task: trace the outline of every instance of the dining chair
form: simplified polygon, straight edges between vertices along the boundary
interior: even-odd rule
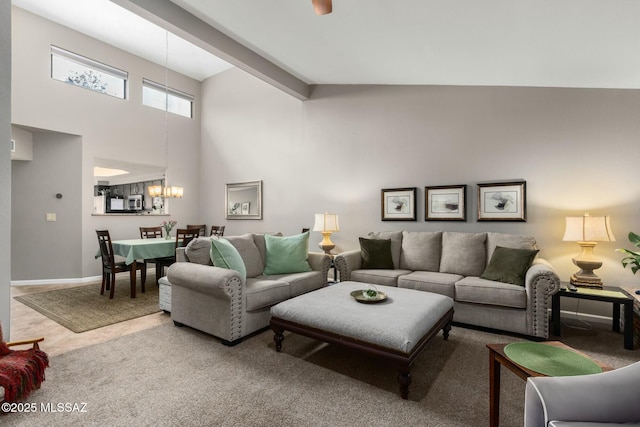
[[[206,234],[206,224],[201,224],[197,225],[186,225],[186,228],[189,229],[198,229],[199,231],[199,236],[205,236]]]
[[[38,343],[44,340],[44,337],[28,340],[9,342],[4,342],[1,323],[0,325],[0,385],[4,390],[3,398],[0,402],[18,402],[25,399],[33,391],[40,388],[41,384],[45,379],[45,369],[50,366],[48,356],[44,351],[40,350]],[[21,345],[31,345],[32,348],[16,350],[10,348]]]
[[[223,237],[225,228],[225,226],[211,226],[210,235],[211,236],[219,237]]]
[[[147,238],[159,238],[163,237],[162,227],[160,226],[155,226],[151,227],[139,227],[140,234],[140,238],[142,239]]]
[[[151,238],[162,238],[163,236],[162,226],[155,226],[151,227],[139,227],[140,235],[140,239]],[[159,268],[158,263],[158,259],[155,258],[151,259],[144,259],[144,264],[155,264],[156,273]],[[158,274],[156,274],[156,285],[158,285],[158,278],[159,280]]]
[[[116,262],[113,250],[111,238],[108,230],[96,230],[99,244],[102,262],[102,281],[100,294],[103,295],[105,288],[110,291],[109,299],[113,299],[115,288],[115,277],[116,273],[125,272],[130,272],[130,277],[131,295],[133,296],[136,285],[136,274],[139,269],[141,272],[141,292],[145,293],[146,269],[146,263],[138,263],[135,270],[132,269],[132,265],[127,265],[124,261]]]
[[[198,237],[199,237],[199,229],[187,229],[176,229],[175,249],[187,246],[189,242]],[[163,277],[164,273],[164,268],[167,267],[176,262],[175,252],[174,250],[174,255],[170,257],[156,259],[156,283]]]

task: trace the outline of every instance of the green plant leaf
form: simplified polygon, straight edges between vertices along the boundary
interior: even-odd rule
[[[640,247],[640,236],[632,232],[629,232],[628,238],[631,243],[633,243],[636,247]]]

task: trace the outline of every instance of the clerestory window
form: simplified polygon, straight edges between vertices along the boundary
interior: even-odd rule
[[[194,96],[188,94],[147,79],[143,79],[143,104],[158,109],[189,118],[193,118],[193,110]]]
[[[51,76],[52,78],[63,82],[122,99],[126,99],[127,84],[128,76],[127,72],[55,46],[51,46]]]

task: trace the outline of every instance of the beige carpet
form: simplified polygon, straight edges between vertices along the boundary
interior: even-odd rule
[[[16,300],[30,307],[72,331],[78,333],[98,328],[160,311],[159,304],[158,288],[153,282],[153,278],[147,277],[145,294],[140,292],[140,285],[138,277],[138,288],[135,299],[130,298],[130,283],[127,274],[125,279],[117,279],[115,289],[115,295],[113,299],[109,299],[108,290],[104,295],[100,295],[100,283],[32,294],[15,297]]]
[[[286,332],[282,354],[275,351],[272,331],[266,331],[233,347],[226,347],[212,337],[189,328],[178,328],[169,323],[144,331],[53,357],[43,387],[28,398],[28,402],[37,404],[38,412],[5,415],[0,423],[7,426],[271,426],[393,426],[472,427],[489,425],[489,363],[486,343],[502,343],[522,340],[510,336],[453,327],[449,341],[443,341],[441,335],[434,339],[416,362],[408,401],[399,397],[395,371],[381,362],[300,336]],[[617,368],[637,361],[640,352],[623,349],[622,336],[605,329],[594,331],[566,331],[563,341]],[[518,427],[523,425],[524,381],[504,369],[502,379],[501,426]],[[41,411],[41,403],[86,403],[85,412],[47,413]]]

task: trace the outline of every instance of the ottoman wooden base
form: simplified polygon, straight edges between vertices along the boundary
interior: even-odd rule
[[[283,331],[289,331],[348,349],[355,350],[382,360],[394,366],[398,372],[398,379],[400,386],[400,394],[403,399],[407,399],[411,380],[410,372],[416,359],[424,350],[431,339],[437,335],[439,331],[443,331],[444,340],[448,339],[453,316],[453,308],[449,308],[440,318],[430,325],[422,325],[426,331],[411,349],[406,352],[369,342],[363,337],[355,338],[298,322],[283,319],[274,315],[271,319],[270,324],[271,328],[274,332],[274,339],[276,346],[276,351],[281,352],[284,338]],[[343,319],[339,315],[332,315],[331,320],[340,323]],[[418,292],[423,297],[427,294],[419,290],[411,292]],[[398,311],[397,316],[403,316],[404,312]],[[341,286],[340,283],[332,286]],[[366,323],[366,319],[361,319]]]

